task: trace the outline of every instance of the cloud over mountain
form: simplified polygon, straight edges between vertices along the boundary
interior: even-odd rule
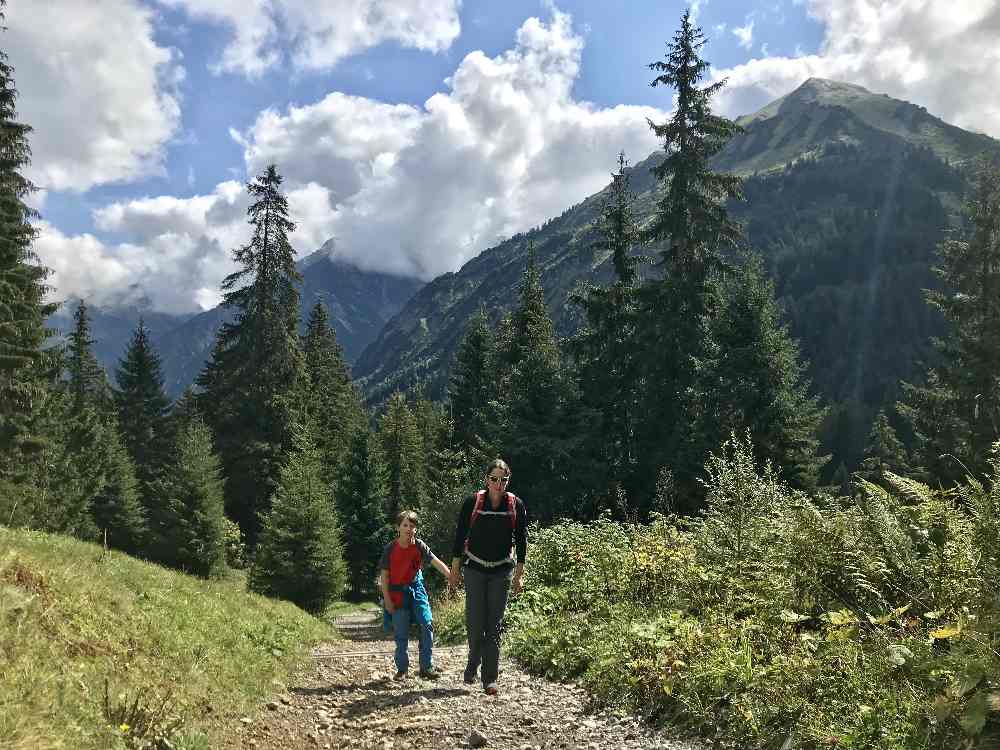
[[[607,109],[573,98],[572,87],[579,73],[583,42],[566,14],[554,10],[550,22],[530,17],[518,30],[515,47],[492,58],[477,50],[466,56],[446,82],[448,90],[432,95],[421,108],[388,105],[368,99],[335,93],[312,105],[290,108],[286,113],[264,112],[250,129],[239,135],[249,168],[256,170],[275,160],[293,182],[314,181],[331,191],[332,231],[341,252],[365,268],[429,278],[454,269],[502,237],[534,226],[599,189],[608,181],[619,149],[638,160],[657,146],[645,118],[665,117],[655,108],[621,105]]]

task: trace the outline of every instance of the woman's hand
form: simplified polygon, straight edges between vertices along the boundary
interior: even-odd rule
[[[390,615],[394,614],[396,608],[394,604],[389,597],[384,600],[384,605],[386,610]]]
[[[520,575],[515,575],[512,582],[511,589],[511,595],[515,596],[523,589],[522,579]]]

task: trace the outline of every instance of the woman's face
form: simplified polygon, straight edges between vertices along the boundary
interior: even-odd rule
[[[503,469],[499,467],[495,467],[490,470],[486,476],[486,487],[492,492],[501,492],[505,490],[509,481],[509,477]]]

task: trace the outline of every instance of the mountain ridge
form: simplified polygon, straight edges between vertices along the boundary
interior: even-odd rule
[[[815,341],[836,341],[835,320],[811,320],[803,311],[851,320],[845,339],[864,336],[864,324],[841,306],[858,303],[872,315],[894,316],[899,311],[869,305],[875,279],[895,278],[903,286],[897,307],[918,322],[910,341],[888,342],[875,355],[898,359],[885,365],[890,371],[874,374],[859,366],[854,391],[860,404],[850,421],[851,440],[864,442],[861,425],[877,402],[891,396],[889,383],[917,373],[904,358],[933,356],[923,341],[938,332],[939,321],[925,311],[921,290],[937,283],[930,271],[935,246],[946,227],[954,223],[964,187],[958,169],[984,150],[1000,153],[998,141],[950,126],[914,105],[874,94],[858,86],[812,78],[790,94],[741,119],[747,128],[713,159],[713,169],[744,175],[759,205],[733,206],[747,227],[749,238],[778,282],[779,296],[794,336],[816,357]],[[571,290],[582,281],[605,284],[613,277],[608,255],[593,251],[593,224],[607,187],[541,225],[489,248],[457,271],[431,280],[392,318],[358,358],[354,370],[371,404],[378,404],[395,390],[421,383],[433,397],[443,397],[448,369],[469,317],[483,304],[494,322],[516,303],[518,282],[526,260],[527,242],[533,241],[550,312],[560,336],[571,335],[581,324],[580,312],[567,302]],[[659,150],[631,168],[632,189],[638,194],[634,212],[640,221],[648,220],[655,208],[656,190],[650,169],[664,157]],[[830,402],[840,387],[823,370],[840,372],[836,351],[820,351],[810,370],[822,396]],[[838,246],[851,247],[851,262],[873,275],[865,279],[837,266]],[[854,245],[865,242],[888,250],[863,254]],[[895,111],[901,122],[880,125],[879,117]],[[796,190],[805,190],[810,202],[794,203]],[[827,268],[827,277],[809,275],[811,266]]]

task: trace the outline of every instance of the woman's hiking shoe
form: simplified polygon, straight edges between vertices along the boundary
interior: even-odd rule
[[[441,676],[441,672],[432,667],[428,669],[421,669],[419,672],[419,676],[424,679],[431,680],[438,680]]]
[[[397,681],[405,679],[408,675],[407,671],[399,671],[394,675],[393,679]]]
[[[472,685],[476,683],[477,679],[478,667],[472,668],[467,667],[464,671],[463,676],[463,682],[468,685]]]
[[[499,693],[497,683],[491,683],[484,688],[486,695],[495,696]]]

